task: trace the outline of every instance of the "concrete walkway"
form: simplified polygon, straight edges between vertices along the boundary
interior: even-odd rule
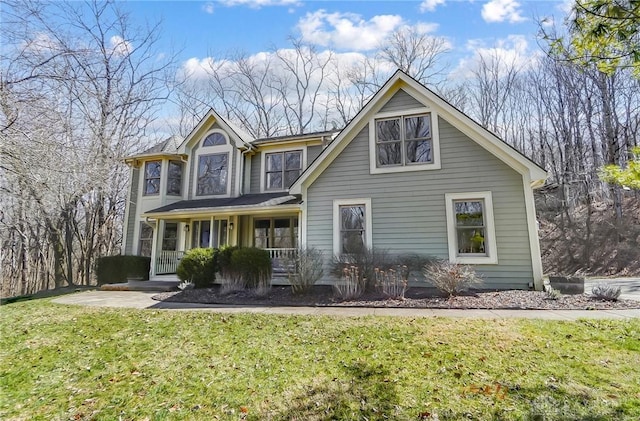
[[[591,293],[593,286],[594,286],[600,283],[604,283],[608,285],[617,286],[621,287],[621,294],[619,298],[640,301],[640,278],[633,278],[630,277],[626,278],[589,278],[585,279],[585,293]]]
[[[587,318],[594,319],[621,319],[640,318],[640,309],[625,310],[492,310],[472,309],[468,310],[446,309],[377,308],[337,307],[282,307],[248,306],[211,305],[203,304],[159,302],[151,298],[157,292],[133,291],[88,291],[58,297],[52,301],[63,304],[108,307],[202,311],[210,311],[228,313],[247,313],[303,315],[360,316],[392,316],[415,317],[451,317],[485,319],[513,318],[559,320],[574,320]]]

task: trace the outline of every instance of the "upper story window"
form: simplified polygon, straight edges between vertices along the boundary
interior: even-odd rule
[[[376,120],[376,142],[377,164],[379,167],[397,165],[410,165],[416,163],[433,163],[432,146],[431,125],[430,114],[423,115],[380,120]]]
[[[217,196],[229,194],[229,177],[231,173],[232,157],[233,148],[225,133],[215,129],[208,134],[203,139],[200,146],[196,151],[194,158],[197,168],[194,175],[194,196]]]
[[[149,161],[145,163],[144,176],[144,184],[143,195],[158,195],[160,191],[161,169],[162,165],[162,161],[159,160],[155,161]]]
[[[265,154],[265,190],[283,190],[289,187],[300,175],[302,171],[303,159],[303,155],[302,150],[296,150],[294,151],[285,151]]]
[[[198,162],[197,186],[196,195],[200,196],[213,195],[221,195],[227,193],[228,163],[229,153],[220,153],[218,154],[200,155]]]
[[[414,110],[404,115],[392,115],[388,113],[380,114],[370,121],[370,170],[372,174],[381,173],[415,171],[440,168],[439,146],[437,116],[434,112],[426,112],[422,110]]]
[[[182,180],[183,166],[182,162],[178,161],[169,161],[168,169],[167,186],[167,195],[181,195]]]
[[[225,136],[221,133],[217,132],[216,132],[209,134],[204,140],[202,146],[204,147],[211,146],[226,145],[226,140]]]

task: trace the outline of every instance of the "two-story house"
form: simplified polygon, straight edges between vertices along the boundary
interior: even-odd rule
[[[334,256],[365,246],[384,249],[393,254],[413,253],[435,256],[474,266],[484,277],[488,288],[541,288],[542,273],[532,189],[542,185],[547,175],[543,169],[406,74],[398,70],[343,130],[256,140],[211,110],[182,142],[171,139],[125,161],[131,166],[131,182],[125,218],[123,253],[152,256],[152,275],[174,273],[181,255],[192,247],[253,246],[268,249],[274,259],[293,252],[299,247],[314,247],[323,250],[328,268]],[[333,282],[329,269],[322,282]]]

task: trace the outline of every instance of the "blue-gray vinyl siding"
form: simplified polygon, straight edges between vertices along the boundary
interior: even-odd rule
[[[261,193],[261,184],[260,186],[261,178],[262,165],[261,158],[262,155],[259,153],[250,157],[251,161],[250,182],[250,193]],[[312,146],[306,146],[307,154],[307,166],[311,164],[320,154],[322,151],[322,145],[316,145]]]
[[[424,108],[424,105],[403,90],[401,89],[395,93],[391,99],[383,106],[380,112],[397,112],[400,114],[405,110],[409,109]]]
[[[522,176],[470,139],[446,121],[439,118],[440,133],[441,169],[436,170],[374,175],[369,173],[369,156],[368,127],[364,128],[308,189],[307,206],[307,245],[324,250],[326,256],[333,256],[333,199],[372,198],[372,238],[374,247],[388,250],[391,254],[413,253],[448,258],[448,243],[446,226],[445,193],[492,191],[498,258],[498,265],[475,265],[476,270],[484,275],[486,288],[526,288],[533,279]],[[403,94],[399,99],[393,98],[389,103],[409,102]],[[325,273],[330,273],[328,262]],[[323,282],[332,281],[326,277]]]
[[[262,168],[261,165],[261,154],[257,154],[251,156],[250,187],[250,193],[260,193],[261,189],[260,182],[260,177]]]
[[[130,187],[129,207],[127,216],[128,216],[126,233],[124,254],[129,255],[133,254],[133,242],[137,217],[137,207],[139,186],[140,168],[132,168],[130,184],[131,188]]]

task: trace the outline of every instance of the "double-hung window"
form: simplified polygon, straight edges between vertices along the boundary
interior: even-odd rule
[[[482,264],[488,264],[497,263],[496,241],[494,225],[492,198],[491,192],[479,192],[475,193],[458,193],[445,195],[447,218],[447,227],[449,246],[449,256],[451,261],[459,263]]]
[[[144,189],[143,191],[144,195],[158,195],[160,192],[161,170],[162,165],[162,161],[159,160],[155,161],[149,161],[145,163],[144,176]]]
[[[296,150],[294,151],[285,151],[265,154],[265,190],[283,190],[291,186],[295,180],[299,177],[302,171],[303,155],[302,150]]]
[[[334,226],[334,254],[338,255],[359,253],[372,246],[371,199],[356,199],[334,200],[334,218],[333,222]]]
[[[377,163],[379,167],[399,165],[403,166],[415,164],[433,163],[431,121],[430,114],[401,117],[386,119],[376,120],[376,143]]]
[[[436,169],[440,169],[439,146],[437,116],[433,110],[428,112],[421,109],[410,112],[404,115],[395,115],[388,113],[381,113],[370,121],[370,170],[372,174]]]

